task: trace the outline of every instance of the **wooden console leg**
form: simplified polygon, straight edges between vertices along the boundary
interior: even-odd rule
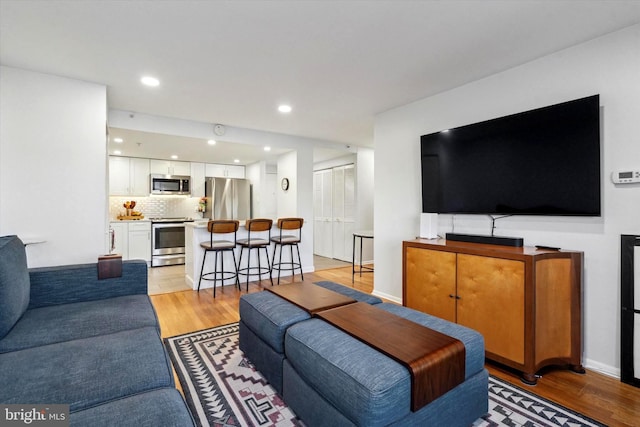
[[[520,378],[522,382],[528,385],[532,386],[537,385],[538,378],[535,374],[527,373],[523,373]]]
[[[570,365],[569,368],[572,371],[579,374],[585,374],[586,372],[586,371],[582,365]]]

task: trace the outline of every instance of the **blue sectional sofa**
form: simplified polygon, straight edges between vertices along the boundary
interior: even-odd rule
[[[147,292],[147,267],[145,261],[124,261],[121,277],[101,280],[97,279],[97,264],[91,264],[27,269],[24,245],[17,236],[2,236],[0,240],[0,384],[0,404],[69,404],[71,425],[106,426],[110,425],[127,426],[188,426],[195,425],[182,396],[176,389],[171,365],[161,340],[158,321]]]
[[[488,412],[488,373],[484,367],[484,340],[481,334],[465,327],[395,304],[383,303],[380,299],[331,282],[319,282],[320,285],[460,340],[465,345],[465,377],[462,383],[415,412],[410,410],[411,390],[411,379],[407,369],[394,360],[318,318],[314,318],[305,311],[269,292],[242,295],[240,302],[240,347],[247,357],[283,397],[286,404],[309,426],[456,426],[467,426]]]

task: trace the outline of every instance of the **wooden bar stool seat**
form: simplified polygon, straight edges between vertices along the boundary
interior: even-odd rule
[[[304,222],[303,218],[281,218],[277,220],[277,227],[280,229],[278,235],[271,238],[271,240],[274,244],[272,259],[272,275],[274,270],[278,270],[278,279],[277,283],[279,284],[282,270],[288,271],[292,271],[292,279],[295,274],[296,268],[300,270],[301,280],[304,280],[301,264],[300,251],[298,246],[301,241],[301,230]],[[290,259],[282,262],[282,252],[284,246],[289,246],[290,250]],[[293,249],[294,245],[297,252],[297,261],[295,261]],[[276,251],[279,247],[279,258],[276,263]],[[283,234],[284,231],[293,234]]]
[[[271,230],[274,221],[270,219],[252,219],[246,220],[245,227],[247,230],[247,238],[236,240],[241,249],[238,264],[238,274],[246,276],[246,289],[248,292],[248,284],[251,275],[258,275],[260,281],[262,278],[262,274],[268,274],[273,286],[273,281],[271,277],[271,266],[268,254],[268,248],[270,244]],[[251,266],[251,250],[257,249],[258,261],[257,266]],[[241,267],[244,249],[248,249],[247,262],[246,267]],[[266,257],[266,267],[262,264],[260,256],[260,249],[264,249]]]
[[[240,288],[238,272],[235,254],[235,249],[237,245],[237,232],[239,228],[239,221],[233,220],[212,220],[207,223],[207,228],[210,234],[210,241],[199,243],[205,252],[204,253],[200,276],[198,284],[198,290],[199,292],[202,280],[208,280],[213,281],[213,296],[215,299],[216,291],[216,282],[220,281],[222,287],[224,285],[224,281],[235,278],[236,286]],[[215,253],[214,262],[214,269],[212,272],[204,273],[204,267],[207,255],[210,251]],[[224,252],[231,252],[233,259],[233,270],[225,270],[224,265]],[[233,240],[222,239],[218,240],[213,239],[215,235],[225,235],[228,239],[233,233]],[[218,254],[220,254],[220,270],[218,270]]]

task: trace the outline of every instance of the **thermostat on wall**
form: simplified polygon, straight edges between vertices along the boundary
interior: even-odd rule
[[[636,183],[640,183],[640,170],[627,170],[623,171],[622,170],[618,171],[614,171],[611,176],[613,183],[618,184]]]

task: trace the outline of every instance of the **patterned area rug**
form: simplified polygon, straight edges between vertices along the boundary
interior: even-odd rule
[[[165,345],[168,350],[177,373],[188,404],[197,423],[202,426],[300,426],[304,425],[289,408],[238,348],[238,323],[227,325],[165,339]],[[475,422],[473,427],[513,426],[536,427],[560,426],[571,427],[604,425],[531,393],[490,376],[489,385],[489,413]]]

